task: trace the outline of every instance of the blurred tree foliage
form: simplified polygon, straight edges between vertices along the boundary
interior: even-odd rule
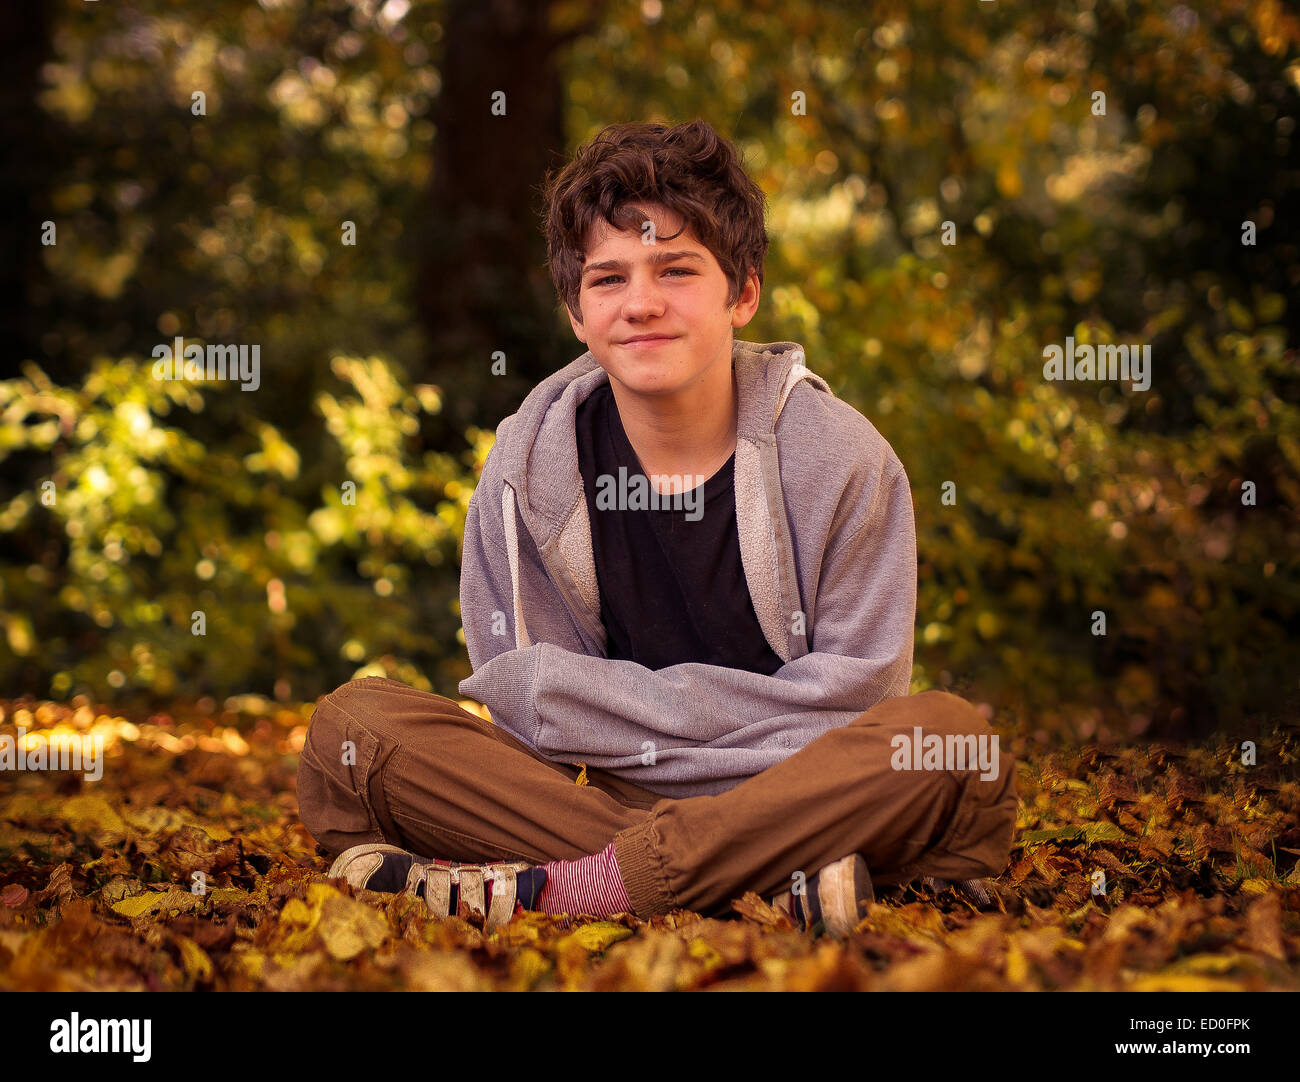
[[[321,489],[314,502],[299,494],[304,455],[273,426],[251,417],[224,438],[205,445],[187,432],[213,396],[242,394],[234,384],[155,381],[149,363],[100,361],[79,389],[56,387],[33,365],[26,378],[0,384],[3,451],[44,455],[52,488],[20,492],[4,509],[0,530],[34,547],[29,563],[2,567],[8,679],[61,697],[76,689],[147,691],[156,697],[226,693],[251,686],[286,697],[340,682],[371,659],[386,658],[381,670],[429,689],[422,667],[456,653],[457,547],[475,478],[491,444],[491,434],[478,432],[469,468],[447,453],[412,450],[422,415],[440,409],[439,395],[429,384],[405,389],[384,360],[334,357],[333,369],[349,393],[319,395],[315,404],[323,436],[308,452],[341,460],[344,483]]]
[[[739,144],[771,204],[764,302],[742,338],[802,341],[811,367],[876,424],[902,457],[914,489],[920,551],[916,686],[968,686],[1046,719],[1065,705],[1090,704],[1119,717],[1111,729],[1190,728],[1283,705],[1296,690],[1300,595],[1300,414],[1297,371],[1300,181],[1295,125],[1300,99],[1300,21],[1274,0],[1055,2],[1023,7],[950,0],[879,3],[743,0],[684,5],[625,0],[565,45],[562,72],[569,148],[614,120],[706,118]],[[40,95],[48,176],[28,218],[59,225],[31,302],[43,328],[37,361],[0,390],[0,453],[16,493],[0,507],[0,668],[9,687],[44,694],[223,694],[248,688],[310,698],[369,664],[449,694],[468,668],[458,640],[456,538],[497,416],[451,445],[436,425],[458,386],[419,384],[429,348],[414,299],[436,133],[428,117],[450,49],[448,4],[421,0],[91,5],[57,4]],[[179,333],[194,341],[261,343],[262,389],[152,381],[148,352]],[[1041,351],[1066,339],[1151,345],[1152,385],[1045,381]],[[519,324],[513,297],[500,298],[501,324]],[[356,222],[358,244],[340,244],[342,222]],[[202,89],[208,115],[192,115],[192,92]],[[190,633],[196,610],[206,612],[206,637]],[[555,21],[575,25],[575,12],[557,2]],[[42,504],[42,482],[53,479],[58,502]]]

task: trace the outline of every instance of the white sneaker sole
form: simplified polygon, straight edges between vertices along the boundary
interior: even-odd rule
[[[865,860],[858,852],[832,863],[821,870],[818,876],[818,893],[826,934],[837,939],[846,937],[852,933],[862,919],[861,908],[864,902],[869,903],[875,900],[873,887]]]

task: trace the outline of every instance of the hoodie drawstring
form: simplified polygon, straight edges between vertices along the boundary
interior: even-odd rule
[[[523,613],[520,584],[517,527],[515,511],[515,493],[509,483],[503,484],[502,501],[503,522],[511,577],[514,609],[514,622],[516,634],[516,649],[524,649],[532,644],[525,622]]]

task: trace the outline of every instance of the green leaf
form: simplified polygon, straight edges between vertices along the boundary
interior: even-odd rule
[[[1053,828],[1023,832],[1018,840],[1021,845],[1035,844],[1047,842],[1081,840],[1084,836],[1083,827],[1075,826]]]
[[[1102,820],[1086,824],[1021,832],[1016,844],[1022,846],[1052,842],[1082,841],[1088,845],[1108,841],[1125,841],[1129,836],[1111,822]]]
[[[1088,824],[1083,831],[1084,838],[1089,845],[1105,841],[1124,841],[1129,840],[1129,836],[1120,828],[1111,822],[1105,820],[1101,820]]]

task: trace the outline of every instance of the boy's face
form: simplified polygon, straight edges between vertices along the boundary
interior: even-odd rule
[[[714,256],[689,229],[673,239],[643,244],[642,233],[614,231],[603,219],[588,239],[579,295],[581,323],[569,313],[574,332],[612,379],[636,395],[667,396],[707,384],[711,377],[721,385],[723,369],[729,387],[733,330],[748,324],[758,305],[760,288],[756,274],[751,271],[739,300],[726,308],[728,280]],[[654,237],[670,236],[681,227],[681,220],[664,207],[648,205],[638,208],[654,226]],[[646,335],[665,335],[668,339],[636,343],[630,340]]]

